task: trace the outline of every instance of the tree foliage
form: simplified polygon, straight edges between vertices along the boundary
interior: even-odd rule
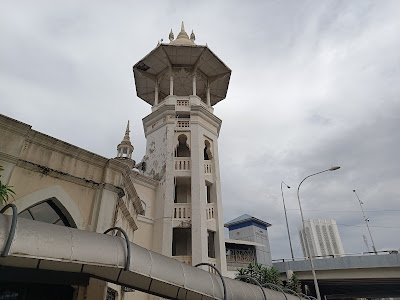
[[[9,199],[9,196],[11,196],[14,198],[15,193],[12,189],[12,186],[6,185],[8,184],[3,184],[3,182],[1,180],[1,173],[0,175],[0,205],[6,205]],[[4,169],[0,164],[0,172],[4,170]]]
[[[242,268],[237,270],[237,275],[246,275],[251,277],[255,279],[262,285],[267,284],[265,283],[270,283],[280,286],[278,287],[283,287],[283,284],[280,278],[280,275],[278,271],[274,268],[273,267],[269,268],[265,267],[260,264],[252,265],[254,264],[249,264],[247,268]],[[240,279],[243,281],[254,284],[255,283],[248,279]]]
[[[286,287],[298,293],[302,292],[301,291],[301,283],[300,281],[295,274],[296,273],[292,273],[292,274],[288,281],[286,285]]]
[[[282,280],[280,279],[280,275],[279,271],[272,267],[270,268],[265,267],[259,264],[254,265],[250,263],[247,268],[241,268],[237,270],[237,275],[246,275],[251,277],[257,280],[263,287],[266,283],[270,283],[278,286],[282,288],[287,288],[292,290],[296,292],[301,292],[301,282],[294,273],[292,275],[286,283],[286,286],[284,286]],[[249,279],[239,279],[248,283],[255,284],[254,282]],[[269,288],[275,290],[277,289],[271,286],[265,286]]]

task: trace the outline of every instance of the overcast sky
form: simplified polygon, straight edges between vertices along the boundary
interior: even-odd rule
[[[33,129],[110,158],[116,156],[116,145],[122,140],[127,120],[131,121],[131,139],[135,147],[134,159],[140,162],[145,152],[145,141],[141,119],[151,112],[150,106],[137,97],[131,67],[154,48],[159,40],[167,41],[170,28],[177,37],[182,19],[188,32],[194,29],[197,44],[206,44],[233,70],[226,99],[215,106],[215,114],[223,120],[219,141],[220,162],[225,222],[246,213],[272,223],[269,232],[273,259],[290,257],[280,186],[282,180],[293,188],[284,190],[295,256],[302,257],[297,230],[301,221],[296,196],[297,188],[303,177],[336,165],[342,166],[340,170],[311,177],[302,184],[300,192],[305,218],[331,218],[337,221],[344,248],[347,253],[367,251],[362,235],[367,236],[371,251],[371,242],[353,189],[357,190],[369,218],[372,233],[377,249],[396,249],[400,247],[400,146],[400,1],[231,1],[1,1],[0,9],[0,113],[32,125]]]

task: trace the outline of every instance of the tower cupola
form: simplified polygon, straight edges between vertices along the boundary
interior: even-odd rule
[[[133,66],[133,69],[136,85],[137,96],[157,109],[158,105],[162,103],[171,96],[193,96],[210,108],[220,101],[226,98],[231,72],[230,68],[225,65],[206,45],[199,45],[195,43],[196,37],[192,29],[190,36],[185,30],[184,23],[182,22],[180,31],[175,40],[172,28],[169,34],[170,43],[160,43],[147,55],[141,60]]]
[[[123,139],[119,145],[117,147],[117,158],[126,158],[131,159],[132,157],[132,153],[134,149],[133,145],[131,144],[130,140],[129,131],[130,133],[129,126],[129,119],[126,128],[125,135]]]

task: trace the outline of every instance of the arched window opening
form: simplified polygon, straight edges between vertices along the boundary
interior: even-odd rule
[[[44,201],[38,203],[24,210],[18,214],[20,217],[32,220],[64,226],[69,227],[74,227],[65,215],[61,210],[56,204],[53,198],[51,198]]]
[[[182,134],[178,136],[178,146],[176,149],[175,153],[175,157],[190,157],[190,150],[187,144],[187,136]]]
[[[210,148],[211,148],[210,146],[210,142],[206,140],[205,142],[204,155],[204,160],[211,160],[212,158],[212,154]]]

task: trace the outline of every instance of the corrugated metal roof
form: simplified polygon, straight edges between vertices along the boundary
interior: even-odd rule
[[[251,221],[261,224],[267,227],[270,227],[271,225],[271,224],[257,218],[251,216],[247,214],[244,214],[224,224],[225,227],[229,228],[230,226],[246,222]]]

